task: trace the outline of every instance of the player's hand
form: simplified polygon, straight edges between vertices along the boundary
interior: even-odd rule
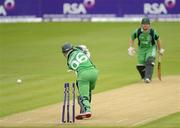
[[[132,56],[137,52],[135,52],[135,48],[131,47],[129,47],[128,49],[128,53],[131,57]]]
[[[161,57],[164,53],[165,49],[161,48],[159,51],[159,55],[161,55]]]

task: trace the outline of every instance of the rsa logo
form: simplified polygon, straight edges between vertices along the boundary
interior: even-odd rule
[[[7,15],[7,11],[10,11],[14,9],[15,7],[15,0],[5,0],[3,5],[0,5],[0,16],[6,16]]]
[[[87,13],[87,9],[88,9],[92,8],[95,4],[95,0],[84,0],[83,3],[64,3],[63,6],[63,14],[86,14]]]
[[[174,7],[176,3],[176,0],[165,0],[164,3],[144,3],[144,14],[167,14],[168,13],[167,9],[170,9]]]

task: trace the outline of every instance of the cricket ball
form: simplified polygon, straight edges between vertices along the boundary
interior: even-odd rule
[[[17,79],[17,81],[15,81],[19,84],[23,82],[22,81],[21,79]]]

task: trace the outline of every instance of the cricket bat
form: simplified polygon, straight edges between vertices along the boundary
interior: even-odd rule
[[[161,78],[161,55],[158,56],[158,60],[157,73],[158,78],[161,82],[162,79]]]

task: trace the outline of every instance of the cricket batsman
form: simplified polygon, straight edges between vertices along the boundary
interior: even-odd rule
[[[150,19],[146,17],[144,17],[141,22],[141,27],[137,29],[132,33],[130,41],[130,46],[128,49],[128,53],[131,57],[132,56],[134,55],[136,51],[134,47],[134,42],[136,38],[138,39],[137,56],[138,63],[136,66],[137,69],[141,77],[144,81],[146,83],[150,83],[152,79],[153,70],[155,63],[156,52],[158,51],[158,53],[161,57],[163,55],[164,51],[165,50],[161,47],[161,43],[160,38],[157,32],[152,28],[151,27],[150,23]]]
[[[67,65],[69,69],[75,71],[77,78],[76,84],[78,89],[79,94],[78,99],[78,103],[80,106],[80,114],[76,116],[76,117],[77,120],[81,120],[85,118],[90,118],[91,116],[91,109],[90,102],[91,104],[92,91],[95,87],[98,76],[98,71],[95,66],[92,62],[90,58],[90,53],[88,49],[85,45],[80,45],[76,47],[74,47],[70,44],[72,43],[65,43],[62,47],[62,52],[67,59]]]

